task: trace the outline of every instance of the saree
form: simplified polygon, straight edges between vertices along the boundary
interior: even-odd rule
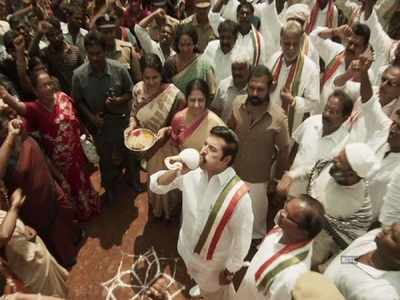
[[[170,138],[163,147],[161,147],[153,157],[158,163],[155,167],[148,172],[152,174],[164,168],[164,159],[169,156],[177,155],[181,150],[188,148],[193,148],[200,151],[204,144],[212,128],[216,126],[225,126],[224,122],[214,113],[208,110],[207,110],[190,124],[185,124],[187,108],[185,108],[174,115],[174,116],[171,122],[171,134]],[[149,200],[153,207],[153,214],[159,218],[163,213],[168,218],[178,203],[180,199],[179,193],[174,191],[166,195],[157,195],[152,199]]]
[[[54,258],[48,251],[45,245],[38,235],[31,241],[25,236],[25,226],[23,222],[18,219],[12,236],[5,247],[5,255],[10,268],[24,284],[24,291],[31,293],[40,293],[43,295],[63,297],[67,297],[67,286],[66,282],[68,277],[68,271],[59,265]],[[2,223],[7,213],[0,209],[0,223]]]
[[[184,69],[179,72],[176,69],[176,64],[175,62],[176,56],[168,59],[164,67],[166,71],[166,78],[172,78],[172,82],[184,93],[186,92],[186,88],[189,82],[195,79],[202,79],[208,83],[209,89],[211,95],[215,95],[216,89],[217,88],[216,79],[212,65],[208,61],[207,59],[202,56],[198,56],[188,65]]]
[[[38,130],[41,134],[43,145],[46,152],[55,166],[65,179],[68,185],[63,184],[63,189],[68,192],[76,207],[77,220],[86,220],[91,216],[100,212],[100,206],[99,197],[92,187],[90,180],[90,175],[85,168],[87,161],[80,142],[80,123],[73,105],[72,99],[64,93],[60,92],[55,94],[55,103],[51,112],[38,101],[26,103],[26,119],[29,130]]]
[[[63,266],[68,266],[73,263],[78,252],[78,248],[76,244],[80,237],[80,228],[74,220],[74,210],[69,201],[67,196],[61,188],[55,181],[52,176],[43,153],[37,143],[32,138],[28,137],[21,142],[19,152],[17,155],[15,165],[7,167],[7,173],[4,179],[10,196],[16,188],[21,188],[26,196],[26,200],[20,211],[19,216],[24,223],[35,229],[44,241],[50,251]]]

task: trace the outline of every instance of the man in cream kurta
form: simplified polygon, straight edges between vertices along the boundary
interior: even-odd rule
[[[206,140],[206,144],[201,151],[202,162],[201,167],[178,176],[178,171],[160,171],[152,175],[150,179],[150,188],[154,193],[164,194],[173,189],[179,189],[183,192],[182,211],[182,223],[178,243],[178,251],[185,263],[188,272],[199,286],[202,296],[206,299],[213,299],[217,300],[228,299],[233,295],[233,285],[226,283],[221,286],[220,276],[231,276],[240,269],[250,246],[253,221],[253,215],[251,205],[251,200],[247,192],[243,194],[232,215],[225,227],[216,246],[212,259],[206,258],[196,252],[196,246],[209,218],[211,212],[217,199],[224,188],[236,175],[235,171],[229,166],[233,159],[234,155],[228,155],[223,157],[222,150],[228,143],[218,136],[218,131],[230,136],[229,144],[237,149],[238,143],[234,133],[225,127],[217,126],[212,129],[210,135]],[[231,198],[233,193],[229,192],[224,201]],[[163,185],[159,182],[165,183],[166,176],[171,183]],[[231,139],[236,140],[234,144]]]
[[[275,88],[271,95],[271,103],[281,106],[286,113],[293,107],[294,113],[293,120],[288,116],[290,135],[294,131],[303,120],[304,114],[312,111],[319,106],[319,71],[311,59],[301,53],[300,47],[303,35],[303,30],[300,24],[296,21],[289,21],[281,30],[281,47],[282,51],[275,53],[268,62],[267,67],[271,70],[275,83]],[[294,75],[290,78],[291,73]]]

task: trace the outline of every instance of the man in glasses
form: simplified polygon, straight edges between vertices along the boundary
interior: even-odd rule
[[[368,61],[361,59],[360,68],[361,79],[360,83],[361,99],[361,109],[365,124],[366,132],[366,141],[375,153],[380,162],[380,168],[376,170],[368,176],[369,184],[369,188],[374,214],[376,220],[383,204],[383,199],[394,171],[400,164],[400,100],[400,67],[391,65],[384,71],[379,88],[378,93],[373,93],[371,82],[367,74]]]
[[[322,228],[323,222],[324,209],[321,203],[317,200],[307,195],[302,195],[298,197],[290,199],[286,202],[284,208],[278,212],[275,219],[277,225],[267,234],[249,265],[248,269],[234,299],[240,300],[245,299],[291,299],[291,292],[298,278],[304,273],[310,270],[312,251],[311,252],[313,238],[318,235]]]

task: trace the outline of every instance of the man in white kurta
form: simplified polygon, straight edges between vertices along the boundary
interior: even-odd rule
[[[261,64],[265,65],[267,57],[265,51],[266,51],[266,47],[263,36],[261,34],[251,23],[250,17],[254,14],[254,8],[250,3],[244,2],[245,3],[237,8],[237,18],[239,26],[239,31],[235,46],[243,52],[248,52],[251,56],[253,65]],[[222,0],[218,0],[213,8],[209,13],[209,17],[210,23],[215,33],[218,37],[218,27],[225,19],[221,16],[220,12],[222,5]]]
[[[376,221],[383,203],[383,198],[385,194],[393,172],[400,164],[400,134],[396,133],[399,131],[399,117],[396,112],[391,115],[391,118],[383,111],[380,96],[387,98],[388,95],[396,96],[396,92],[400,92],[400,87],[393,86],[389,86],[389,84],[400,86],[400,68],[396,67],[392,67],[384,73],[385,80],[380,87],[380,92],[374,94],[370,97],[362,94],[361,101],[361,111],[366,130],[366,142],[375,153],[380,163],[380,167],[375,169],[368,175],[369,189],[373,210],[373,216]],[[370,90],[372,94],[371,83],[367,74],[361,77],[361,88],[363,91]]]
[[[400,253],[400,243],[398,239],[400,232],[400,224],[397,224],[396,228],[391,228],[392,232],[386,232],[383,234],[382,229],[377,229],[369,232],[356,240],[346,249],[331,262],[324,274],[332,281],[347,300],[395,300],[400,299],[400,273],[399,264],[392,264],[389,260],[388,263],[394,269],[390,270],[385,270],[363,262],[362,256],[367,257],[377,252],[381,253],[380,256],[388,256],[382,251],[383,245],[383,239],[397,238],[396,244],[391,246],[397,246],[397,252]],[[387,241],[384,241],[386,245]]]
[[[333,0],[314,0],[314,4],[311,8],[310,24],[307,27],[307,32],[309,33],[319,26],[326,26],[330,28],[335,28],[338,24],[338,11],[335,4]]]
[[[232,160],[231,155],[221,158],[223,149],[227,144],[221,138],[215,135],[214,130],[227,131],[233,136],[230,130],[224,127],[219,126],[213,128],[201,152],[202,162],[201,167],[188,172],[183,175],[178,175],[180,171],[160,171],[152,175],[150,179],[150,188],[154,193],[163,194],[174,189],[182,190],[182,225],[180,231],[177,249],[185,264],[189,274],[199,286],[202,295],[207,299],[227,299],[232,293],[233,286],[229,285],[221,285],[220,280],[221,274],[233,274],[240,269],[250,246],[252,233],[253,217],[250,197],[247,192],[243,194],[224,229],[216,246],[212,258],[205,258],[202,253],[195,253],[195,248],[213,210],[214,205],[222,191],[236,175],[235,171],[229,165]],[[166,176],[173,176],[169,184],[163,186],[159,182]],[[224,201],[236,194],[231,189]],[[221,170],[216,173],[216,164]],[[226,167],[221,167],[221,161]]]
[[[312,250],[312,238],[322,229],[322,221],[323,209],[317,200],[307,197],[305,201],[304,196],[289,200],[285,205],[284,209],[277,213],[277,225],[269,232],[260,245],[257,252],[251,261],[245,276],[236,294],[235,300],[283,300],[292,299],[291,294],[298,278],[303,274],[310,270]],[[307,231],[298,227],[303,221],[307,210],[308,217],[313,219],[313,226],[309,226]],[[311,227],[313,227],[314,235],[311,235]]]
[[[351,66],[352,62],[358,59],[361,54],[367,49],[369,41],[369,28],[358,23],[352,27],[353,31],[350,35],[346,36],[347,26],[342,26],[335,29],[331,29],[324,27],[319,27],[310,34],[310,38],[313,44],[318,51],[322,60],[325,64],[325,72],[322,77],[321,82],[321,99],[319,109],[314,112],[318,113],[322,112],[328,98],[336,88],[340,87],[347,92],[350,90],[359,92],[359,83],[351,78],[344,84],[347,86],[335,85],[335,79],[340,75],[345,74],[347,69]],[[335,36],[338,36],[347,39],[346,47],[341,44],[333,42],[333,41],[329,39]],[[359,97],[356,95],[354,101]],[[371,78],[373,77],[371,72]]]
[[[209,62],[213,66],[215,74],[217,85],[223,80],[231,75],[231,71],[229,67],[231,64],[231,59],[232,51],[236,42],[238,34],[237,24],[230,20],[226,20],[218,25],[219,40],[214,40],[209,42],[206,48],[203,53],[203,55]]]
[[[350,131],[346,123],[346,121],[352,112],[353,104],[350,98],[344,92],[338,91],[331,95],[325,108],[323,113],[319,115],[314,115],[306,119],[296,130],[292,136],[297,144],[298,150],[289,172],[294,177],[298,178],[293,184],[289,192],[290,195],[299,195],[306,192],[306,183],[303,177],[294,175],[306,166],[313,165],[319,160],[329,160],[336,156],[344,147],[347,143],[356,141],[350,135]]]
[[[290,133],[296,129],[303,120],[304,114],[312,111],[319,106],[320,91],[319,88],[319,71],[311,59],[301,53],[300,47],[303,35],[303,30],[300,24],[296,21],[289,21],[281,30],[281,51],[279,51],[272,56],[266,66],[271,70],[274,77],[275,84],[275,88],[271,95],[271,102],[282,107],[287,113],[290,108],[294,108],[294,115],[292,121],[289,117],[289,127]],[[290,80],[289,74],[294,73]]]
[[[400,65],[400,42],[391,38],[384,30],[380,22],[379,22],[376,10],[371,8],[367,8],[369,9],[361,15],[360,21],[368,26],[371,30],[371,34],[370,43],[374,50],[374,56],[375,60],[371,67],[375,74],[379,73],[382,66],[389,64],[393,64]]]

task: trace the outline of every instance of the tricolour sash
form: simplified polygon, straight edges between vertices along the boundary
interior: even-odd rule
[[[324,85],[333,75],[342,63],[343,63],[344,59],[344,51],[342,51],[335,56],[327,66],[326,65],[325,71],[320,81],[320,88],[322,91],[322,89]]]
[[[213,206],[212,210],[203,229],[198,241],[195,247],[194,252],[198,254],[207,260],[211,260],[215,251],[217,245],[222,235],[224,229],[231,218],[240,200],[244,194],[248,192],[248,187],[236,174],[226,185],[221,192]]]
[[[320,8],[319,1],[316,1],[312,9],[310,16],[310,18],[305,30],[308,35],[314,28],[318,17],[318,15],[321,9]],[[326,27],[331,28],[333,27],[334,15],[334,5],[333,0],[329,0],[328,4],[328,8],[326,20]]]
[[[253,47],[254,51],[253,56],[253,66],[258,65],[261,53],[261,41],[260,34],[252,24],[251,29],[251,34]]]
[[[292,65],[285,83],[285,87],[287,87],[294,97],[298,96],[301,79],[301,76],[304,63],[304,57],[305,57],[303,53],[300,53],[295,63]],[[295,104],[294,102],[292,106],[291,104],[288,108],[284,108],[284,109],[288,117],[289,132],[291,136],[291,134],[293,129],[295,109]],[[277,84],[281,70],[283,62],[283,54],[281,54],[273,67],[272,71],[274,80]]]
[[[279,273],[288,268],[299,263],[307,258],[310,250],[310,245],[311,241],[307,240],[299,243],[291,244],[286,245],[277,252],[272,256],[265,261],[258,269],[255,274],[255,280],[258,291],[267,294],[275,278]],[[276,227],[267,234],[270,235],[282,229]]]

